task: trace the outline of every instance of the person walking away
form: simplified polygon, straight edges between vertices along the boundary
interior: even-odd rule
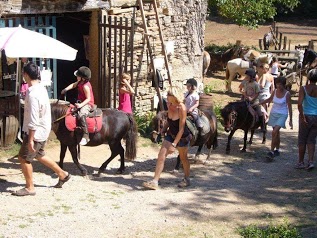
[[[197,88],[197,81],[193,78],[189,79],[188,79],[186,83],[187,91],[184,96],[185,98],[185,104],[187,111],[188,114],[192,116],[197,127],[198,131],[202,130],[203,125],[202,124],[199,114],[198,105],[199,107],[199,96],[196,90]]]
[[[25,188],[13,192],[12,195],[19,196],[36,195],[33,179],[33,167],[31,163],[34,158],[54,171],[59,176],[59,182],[53,187],[57,188],[61,188],[65,182],[69,180],[71,176],[69,173],[63,170],[52,160],[45,155],[44,147],[51,131],[51,112],[48,94],[44,86],[42,86],[39,79],[40,73],[38,66],[31,62],[30,62],[23,67],[23,76],[29,87],[26,93],[24,109],[23,131],[24,135],[23,142],[18,155],[18,158],[21,165],[22,172],[25,178],[26,183]]]
[[[83,136],[79,144],[81,145],[85,145],[90,141],[89,136],[86,119],[90,111],[93,109],[94,105],[94,96],[91,84],[90,83],[91,75],[91,71],[88,67],[84,66],[83,66],[74,72],[74,74],[76,77],[77,81],[76,82],[69,85],[64,89],[61,92],[61,94],[65,94],[68,91],[77,87],[78,89],[78,98],[77,103],[75,103],[76,108],[80,111],[78,111],[79,122],[83,132]]]
[[[294,168],[301,169],[305,168],[310,170],[314,168],[314,157],[316,140],[317,132],[317,84],[317,69],[313,69],[309,71],[307,76],[309,84],[305,86],[302,86],[299,91],[298,102],[299,120],[298,143],[298,162]],[[305,167],[304,158],[307,147],[308,153],[308,163]]]
[[[242,99],[248,102],[249,103],[248,108],[248,109],[253,116],[254,118],[253,122],[251,127],[253,127],[255,122],[257,119],[262,122],[261,125],[261,130],[265,132],[265,120],[260,106],[258,97],[260,92],[260,87],[258,83],[256,81],[256,73],[254,69],[252,68],[248,68],[245,73],[246,77],[243,81],[239,86],[240,90],[243,94]],[[256,114],[254,111],[252,107],[253,106],[255,106],[255,108]]]
[[[260,66],[260,70],[262,74],[259,79],[258,84],[259,82],[260,88],[259,101],[260,103],[269,98],[274,91],[274,80],[273,76],[269,73],[269,68],[270,68],[268,64],[264,64]],[[268,118],[267,109],[268,111],[268,105],[267,103],[262,105],[264,109],[264,112],[262,109],[265,119],[266,122]]]
[[[272,159],[275,157],[280,155],[280,128],[286,128],[285,123],[289,115],[289,125],[292,130],[293,128],[292,115],[291,96],[289,92],[285,89],[286,81],[286,77],[277,77],[276,80],[276,88],[269,98],[261,102],[262,105],[266,103],[273,102],[273,105],[269,117],[268,125],[273,127],[272,133],[271,150],[267,153],[267,158]]]
[[[129,74],[123,73],[121,78],[119,92],[119,105],[118,110],[124,111],[124,112],[132,114],[131,99],[131,95],[134,95],[135,93],[134,89],[130,86],[131,78]]]
[[[164,165],[167,155],[173,153],[177,149],[179,153],[180,158],[183,165],[184,173],[184,178],[178,185],[178,187],[183,188],[190,186],[190,165],[188,159],[188,149],[192,135],[186,125],[186,117],[187,111],[186,107],[184,103],[184,95],[182,91],[179,87],[175,86],[170,86],[167,92],[168,118],[167,117],[168,124],[168,128],[163,128],[167,130],[167,135],[166,135],[159,152],[156,164],[155,172],[153,180],[147,182],[143,182],[143,187],[154,190],[159,188],[158,181],[159,183],[160,176],[164,168]]]

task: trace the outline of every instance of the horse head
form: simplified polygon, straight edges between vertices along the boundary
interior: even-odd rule
[[[236,102],[231,102],[227,105],[221,110],[221,115],[223,119],[223,121],[222,123],[226,132],[228,132],[234,129],[237,125],[239,119],[239,115],[246,115],[248,111],[247,110],[246,102],[244,101],[238,101]]]
[[[153,130],[151,134],[151,141],[154,143],[158,143],[160,140],[163,135],[164,137],[165,132],[164,129],[166,129],[167,117],[167,111],[160,111],[152,120]]]

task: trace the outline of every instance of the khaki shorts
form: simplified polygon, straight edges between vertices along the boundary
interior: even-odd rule
[[[35,157],[37,159],[42,157],[45,156],[45,152],[44,149],[46,142],[47,141],[39,142],[34,141],[34,146],[35,152],[29,152],[28,145],[28,135],[25,135],[23,139],[23,142],[21,148],[20,148],[18,156],[24,159],[29,162],[32,162]]]

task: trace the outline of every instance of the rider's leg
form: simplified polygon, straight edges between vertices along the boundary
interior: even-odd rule
[[[80,142],[80,145],[86,145],[89,141],[89,136],[88,129],[87,125],[86,118],[90,110],[90,106],[88,105],[86,105],[80,109],[79,114],[79,119],[80,127],[81,127],[83,132],[83,136]]]

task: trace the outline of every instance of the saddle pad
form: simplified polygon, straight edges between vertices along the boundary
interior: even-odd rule
[[[88,132],[91,133],[99,132],[101,130],[102,124],[102,116],[99,116],[95,117],[87,117],[86,122],[87,122]],[[72,115],[71,111],[72,107],[69,107],[66,113],[67,116],[65,118],[65,124],[68,130],[70,131],[74,131],[77,126],[77,120],[76,116]]]
[[[210,129],[210,124],[209,120],[206,115],[203,114],[200,118],[201,121],[203,126],[201,132],[201,136],[203,136],[210,132],[211,128]]]
[[[241,63],[241,68],[246,68],[244,69],[250,68],[250,63],[251,62],[247,61],[242,60]]]

